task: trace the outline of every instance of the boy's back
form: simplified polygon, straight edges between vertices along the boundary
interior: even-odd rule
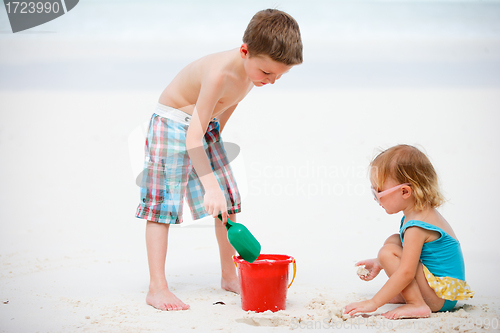
[[[202,87],[209,85],[220,90],[218,102],[215,106],[212,112],[212,117],[216,117],[223,112],[229,107],[239,103],[254,86],[246,77],[239,76],[234,72],[233,59],[237,50],[232,50],[208,55],[191,63],[178,73],[178,74],[162,93],[159,100],[161,104],[167,105],[181,110],[192,115],[200,94]]]
[[[281,75],[290,70],[292,66],[287,65],[263,58],[256,58],[248,59],[248,47],[242,46],[242,48],[208,55],[191,63],[181,70],[178,74],[162,93],[159,100],[161,104],[170,106],[181,110],[192,115],[196,104],[199,108],[200,102],[208,99],[216,104],[212,108],[211,118],[217,117],[232,106],[237,105],[248,93],[255,86],[262,86],[269,83],[273,84]],[[255,72],[260,69],[261,73],[253,73],[252,80],[241,64],[242,57],[246,57],[246,70]]]

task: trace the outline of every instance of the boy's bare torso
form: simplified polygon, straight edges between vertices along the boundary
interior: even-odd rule
[[[232,106],[237,105],[248,93],[253,88],[253,84],[237,65],[239,58],[239,50],[236,49],[228,51],[212,54],[199,59],[191,63],[181,70],[168,86],[164,90],[159,99],[159,103],[179,109],[191,115],[192,115],[201,91],[202,83],[206,84],[216,80],[222,80],[222,95],[218,100],[212,112],[212,118],[216,117]]]

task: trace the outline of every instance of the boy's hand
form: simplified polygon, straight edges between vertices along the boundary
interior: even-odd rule
[[[368,260],[363,260],[356,263],[355,266],[359,266],[364,265],[365,267],[369,272],[370,273],[364,276],[360,276],[360,280],[361,279],[365,281],[369,281],[375,278],[383,268],[382,267],[378,261],[378,259],[366,259]]]
[[[219,187],[214,189],[208,189],[204,196],[204,206],[207,213],[211,215],[215,218],[220,214],[222,215],[222,219],[224,226],[227,222],[227,215],[228,217],[226,199],[221,189]]]
[[[375,311],[378,308],[372,300],[365,300],[367,301],[356,302],[352,303],[346,306],[344,310],[344,314],[348,314],[348,315],[352,316],[358,313],[367,313]]]

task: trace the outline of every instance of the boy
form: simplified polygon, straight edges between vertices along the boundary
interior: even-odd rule
[[[236,253],[227,239],[226,223],[228,215],[233,222],[241,208],[240,197],[220,137],[220,133],[238,104],[254,86],[272,84],[295,65],[302,63],[302,44],[298,23],[289,15],[276,9],[268,9],[259,12],[252,18],[244,34],[243,43],[240,48],[206,56],[185,66],[161,94],[158,105],[151,119],[146,145],[146,160],[141,187],[141,201],[135,217],[147,219],[146,241],[150,274],[150,284],[146,302],[157,309],[166,310],[184,310],[190,307],[169,291],[165,275],[165,264],[169,225],[182,223],[183,196],[186,195],[194,220],[210,215],[215,217],[216,235],[219,247],[222,274],[221,287],[226,290],[239,293],[239,285],[232,257]],[[217,217],[220,212],[223,218],[222,223]]]

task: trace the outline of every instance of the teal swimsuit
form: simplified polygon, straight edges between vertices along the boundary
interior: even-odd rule
[[[404,243],[404,231],[410,227],[419,227],[423,229],[440,232],[441,237],[434,241],[424,243],[421,251],[420,260],[424,266],[424,271],[429,284],[435,291],[437,295],[445,300],[444,306],[438,311],[449,311],[455,306],[458,300],[466,299],[472,297],[473,293],[465,282],[465,268],[463,256],[460,243],[441,228],[425,222],[417,220],[410,220],[403,225],[404,217],[401,219],[400,234],[401,242]]]

